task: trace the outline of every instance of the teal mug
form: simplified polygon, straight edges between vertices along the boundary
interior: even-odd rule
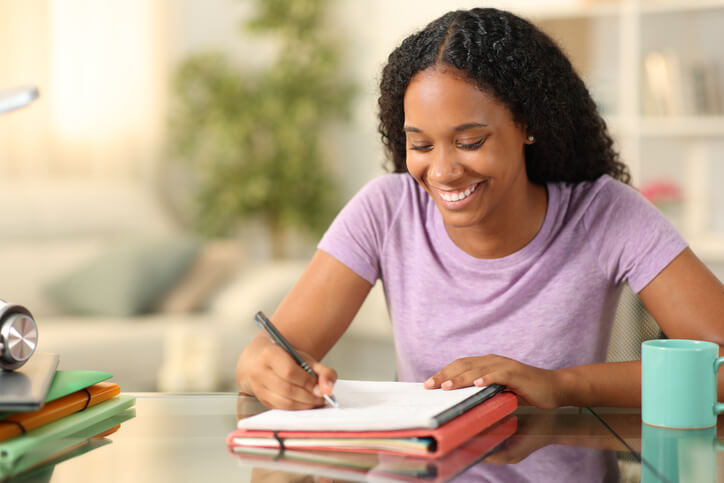
[[[706,428],[716,425],[716,416],[724,410],[724,404],[717,402],[717,372],[724,361],[724,357],[718,357],[719,347],[716,343],[691,340],[663,339],[642,342],[642,382],[641,405],[642,421],[648,425],[679,429],[689,429]]]
[[[717,452],[724,450],[724,444],[716,438],[716,427],[685,431],[656,427],[642,424],[641,432],[642,440],[641,483],[666,482],[683,482],[714,483],[718,480],[717,476]]]

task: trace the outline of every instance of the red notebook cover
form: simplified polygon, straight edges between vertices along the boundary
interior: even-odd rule
[[[414,453],[415,456],[430,458],[441,457],[512,412],[517,408],[517,398],[513,393],[502,392],[435,429],[414,429],[379,431],[278,431],[237,429],[229,434],[226,441],[229,446],[238,446],[237,438],[257,438],[266,439],[264,447],[269,447],[270,440],[276,440],[276,446],[292,449],[300,449],[290,441],[284,441],[288,438],[302,439],[307,438],[329,438],[333,439],[356,438],[378,438],[382,439],[401,438],[432,438],[435,442],[427,453]],[[329,444],[311,447],[303,446],[308,450],[318,450],[404,454],[413,454],[403,449],[399,450],[380,449],[349,446],[343,447]]]

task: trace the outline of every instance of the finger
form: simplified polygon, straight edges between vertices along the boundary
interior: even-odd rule
[[[317,362],[312,365],[312,368],[318,377],[317,384],[319,387],[322,394],[332,395],[333,387],[337,379],[337,375],[336,370]]]
[[[321,398],[313,393],[316,382],[315,378],[291,360],[287,360],[283,358],[277,358],[269,361],[270,370],[264,374],[264,385],[270,388],[274,388],[274,392],[279,392],[286,398],[309,404],[316,404]]]
[[[478,366],[461,373],[451,376],[447,380],[442,382],[440,386],[443,390],[449,390],[472,386],[475,385],[475,381],[482,379],[482,376],[487,373],[487,368]]]
[[[290,384],[285,379],[280,377],[272,371],[267,371],[265,377],[258,387],[254,388],[256,396],[265,406],[282,409],[306,409],[323,405],[324,401],[321,397],[316,396],[306,388]]]
[[[431,389],[440,388],[444,384],[458,375],[468,370],[470,370],[474,363],[474,360],[480,358],[460,358],[447,365],[424,382],[424,388]],[[450,386],[450,383],[445,386]]]
[[[316,382],[316,377],[308,372],[303,368],[287,354],[277,346],[274,346],[282,353],[277,352],[277,356],[267,359],[268,366],[280,377],[286,380],[291,384],[306,388],[310,393]],[[314,361],[310,360],[309,365],[314,364]]]
[[[428,379],[424,384],[425,389],[434,389],[438,388],[447,389],[455,389],[459,387],[466,387],[472,385],[474,378],[474,371],[484,370],[484,362],[487,357],[465,357],[456,360],[444,367]]]

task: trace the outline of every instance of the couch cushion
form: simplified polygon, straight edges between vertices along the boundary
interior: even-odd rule
[[[36,318],[61,314],[61,310],[44,292],[44,287],[65,273],[88,262],[103,252],[107,244],[105,240],[94,238],[84,238],[69,240],[42,240],[8,241],[0,243],[0,265],[3,274],[0,278],[0,298],[14,304],[22,305],[29,309]]]
[[[54,302],[70,313],[89,315],[112,316],[131,316],[147,312],[172,288],[188,269],[198,252],[200,244],[196,240],[177,238],[179,239],[133,242],[128,242],[113,248],[48,285],[47,293]]]

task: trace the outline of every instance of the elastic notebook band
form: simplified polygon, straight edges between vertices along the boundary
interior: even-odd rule
[[[90,392],[87,388],[84,388],[83,390],[86,394],[87,395],[87,399],[85,405],[81,411],[86,409],[88,408],[91,401],[92,396]]]
[[[23,425],[19,421],[11,420],[0,420],[0,424],[7,424],[16,425],[20,430],[22,435],[26,433],[26,431]]]
[[[282,457],[284,452],[285,452],[285,448],[283,438],[279,437],[278,432],[279,431],[274,431],[273,434],[274,438],[275,438],[279,445],[279,449],[278,454],[273,458],[276,460]]]

